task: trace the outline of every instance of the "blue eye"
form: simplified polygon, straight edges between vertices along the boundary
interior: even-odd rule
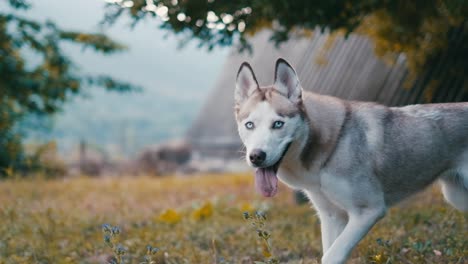
[[[254,128],[254,123],[249,121],[250,122],[245,123],[245,127],[250,130]]]
[[[283,121],[275,121],[272,126],[273,129],[279,129],[283,127],[284,123]]]

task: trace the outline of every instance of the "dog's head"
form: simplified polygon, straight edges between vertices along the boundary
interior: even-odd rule
[[[278,59],[276,63],[274,84],[266,87],[259,87],[259,86],[251,66],[245,62],[241,65],[237,75],[235,94],[235,111],[239,134],[243,143],[246,148],[246,159],[248,164],[257,168],[257,173],[262,173],[267,176],[262,179],[268,181],[276,180],[276,172],[282,159],[295,139],[298,128],[303,121],[302,110],[302,88],[295,71],[284,59]],[[270,184],[261,191],[265,196],[273,196],[276,192],[276,188]],[[270,174],[274,174],[274,179]]]

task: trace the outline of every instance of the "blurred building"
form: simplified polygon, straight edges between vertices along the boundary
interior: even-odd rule
[[[236,75],[240,64],[244,61],[248,61],[252,65],[257,78],[261,86],[273,83],[274,65],[277,58],[283,57],[295,67],[304,89],[321,94],[333,95],[345,99],[377,102],[390,106],[432,102],[468,101],[468,94],[466,90],[467,80],[466,75],[456,80],[442,75],[435,85],[428,77],[433,74],[437,74],[443,67],[449,67],[455,53],[439,54],[436,62],[432,64],[424,73],[411,83],[406,82],[408,75],[404,54],[395,54],[390,63],[385,63],[374,55],[372,43],[364,37],[351,34],[348,38],[338,37],[330,42],[329,34],[316,31],[310,39],[292,39],[277,48],[269,41],[270,33],[265,31],[257,34],[251,39],[253,54],[240,54],[234,49],[228,57],[220,76],[211,76],[218,79],[213,90],[197,118],[187,133],[187,137],[194,149],[199,156],[207,158],[240,159],[242,147],[238,134],[233,112],[234,106],[234,91]],[[452,37],[452,45],[463,45],[467,43],[466,35],[454,33]]]

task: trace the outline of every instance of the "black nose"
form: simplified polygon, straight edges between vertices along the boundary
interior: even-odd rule
[[[252,150],[249,156],[250,161],[255,165],[260,165],[265,161],[266,157],[266,153],[258,149],[253,149],[255,150]]]

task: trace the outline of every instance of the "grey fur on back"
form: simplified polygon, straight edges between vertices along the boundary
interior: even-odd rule
[[[307,111],[310,115],[318,114],[314,108],[320,105],[320,115],[324,114],[322,101],[335,101],[332,105],[341,104],[343,109],[350,112],[346,119],[342,121],[344,134],[339,137],[334,155],[352,156],[349,161],[344,162],[341,158],[332,157],[327,165],[340,167],[345,170],[353,170],[352,166],[361,167],[363,163],[372,163],[373,173],[378,179],[385,195],[386,204],[390,206],[414,193],[423,189],[440,177],[446,175],[459,175],[468,178],[468,171],[461,171],[460,167],[462,163],[468,164],[468,103],[436,104],[413,105],[402,107],[388,107],[378,104],[372,103],[340,100],[336,98],[314,94],[307,92],[304,98]],[[344,146],[339,146],[348,140],[354,148],[352,153],[348,153]],[[341,120],[342,116],[338,115],[337,119]],[[311,115],[312,123],[315,118]]]

